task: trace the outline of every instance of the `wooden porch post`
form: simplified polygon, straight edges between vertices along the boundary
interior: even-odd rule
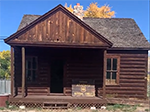
[[[106,55],[107,51],[105,50],[104,49],[103,58],[103,98],[107,97],[106,96],[106,92],[105,90],[106,84],[106,66],[107,60]]]
[[[14,49],[11,45],[11,96],[13,99],[14,95]]]
[[[26,48],[22,47],[22,98],[26,97],[25,96],[25,49]]]

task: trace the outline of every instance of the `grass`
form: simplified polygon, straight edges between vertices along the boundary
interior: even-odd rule
[[[149,112],[150,110],[149,109],[145,109],[146,112]]]
[[[120,104],[117,104],[113,105],[108,105],[106,109],[109,111],[116,112],[116,111],[129,112],[133,112],[137,109],[137,105],[133,106]]]
[[[0,110],[4,110],[4,108],[2,107],[0,107]]]
[[[88,109],[83,109],[79,107],[78,107],[71,109],[50,109],[34,108],[26,108],[26,112],[144,112],[149,112],[150,111],[146,106],[146,108],[142,106],[142,107],[140,105],[129,105],[119,104],[115,104],[113,105],[108,105],[106,106],[106,110],[98,109],[94,110]],[[19,108],[18,108],[14,106],[9,107],[11,106],[8,107],[10,108],[0,108],[0,112],[2,112],[6,109],[6,110],[17,111],[19,110],[20,112]],[[141,107],[142,109],[142,111],[141,111]]]

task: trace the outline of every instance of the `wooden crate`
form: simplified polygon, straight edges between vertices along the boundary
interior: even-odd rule
[[[72,96],[77,97],[95,97],[95,87],[94,80],[85,80],[87,79],[83,80],[78,80],[77,78],[76,80],[72,80]]]

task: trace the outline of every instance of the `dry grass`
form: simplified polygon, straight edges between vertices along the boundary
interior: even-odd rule
[[[4,109],[0,108],[0,112],[150,112],[150,111],[149,107],[136,105],[132,106],[128,105],[122,105],[117,104],[113,105],[108,105],[105,110],[99,109],[95,110],[87,109],[75,108],[77,109],[54,109],[56,110],[50,109],[39,109],[41,108],[31,109],[31,108],[29,109],[21,110],[17,108],[6,109],[6,108]]]

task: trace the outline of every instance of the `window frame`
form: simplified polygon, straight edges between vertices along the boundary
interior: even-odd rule
[[[110,72],[111,74],[114,72],[116,72],[116,83],[113,83],[109,82],[109,84],[106,80],[106,85],[119,85],[119,81],[120,77],[119,79],[120,71],[120,56],[119,55],[107,54],[106,57],[106,77],[105,77],[107,81],[107,72]],[[112,61],[113,59],[117,59],[117,70],[112,70],[113,66],[112,65],[113,65]],[[111,70],[107,70],[107,59],[109,59],[110,57],[111,61]],[[111,77],[110,80],[112,80],[112,76],[111,78],[112,75],[109,77]]]
[[[36,56],[26,56],[25,61],[26,65],[25,63],[26,67],[25,65],[25,71],[30,70],[31,70],[31,74],[33,75],[33,71],[35,70],[37,74],[37,79],[36,77],[35,81],[28,81],[27,78],[27,74],[25,72],[26,76],[26,82],[29,83],[37,83],[38,81],[38,75],[39,77],[38,70],[38,57]],[[27,67],[26,63],[27,65],[26,61],[29,59],[27,58],[33,58],[31,59],[35,58],[36,60],[37,65],[36,63],[36,69],[33,69],[33,65],[32,67],[33,63],[31,61],[31,68],[30,69],[28,68]],[[32,61],[33,61],[33,60],[32,59]]]

